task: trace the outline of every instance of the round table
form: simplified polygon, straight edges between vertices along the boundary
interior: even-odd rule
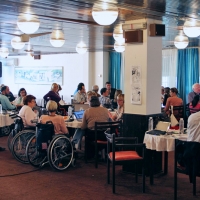
[[[7,135],[9,134],[11,129],[10,127],[13,123],[14,125],[14,118],[13,120],[10,116],[9,118],[9,114],[0,114],[0,121],[1,135]]]
[[[187,134],[178,134],[166,135],[162,135],[158,136],[145,133],[145,135],[143,143],[147,144],[146,145],[146,148],[151,150],[162,151],[168,151],[166,152],[174,151],[175,149],[175,139],[186,140],[187,140]]]

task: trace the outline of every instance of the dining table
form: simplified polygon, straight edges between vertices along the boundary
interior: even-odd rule
[[[164,152],[164,174],[167,174],[168,172],[168,152],[173,152],[175,149],[175,139],[177,139],[185,141],[187,140],[187,134],[181,134],[170,132],[166,132],[166,134],[162,135],[157,135],[149,134],[149,132],[148,130],[145,134],[143,142],[146,146],[146,149],[152,150],[160,152]],[[152,167],[150,177],[150,183],[153,184],[153,168],[154,162],[153,164],[154,159],[154,155],[152,152],[152,161],[151,165]]]
[[[10,133],[11,129],[11,125],[14,124],[14,119],[10,117],[10,114],[12,114],[12,112],[8,112],[6,113],[0,113],[0,124],[1,134],[2,136],[7,135]]]

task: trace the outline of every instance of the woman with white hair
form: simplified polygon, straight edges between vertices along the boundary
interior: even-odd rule
[[[92,88],[92,92],[93,90],[96,94],[98,98],[99,97],[102,96],[98,93],[99,89],[98,85],[94,85]]]
[[[48,121],[51,121],[53,123],[54,127],[55,134],[68,134],[68,130],[64,121],[63,117],[59,115],[56,114],[57,108],[58,106],[56,102],[51,100],[49,100],[46,106],[47,111],[48,109],[49,115],[43,115],[40,117],[40,121],[43,125],[44,124]]]
[[[188,103],[191,103],[195,96],[200,94],[200,84],[199,83],[195,83],[194,85],[193,83],[192,89],[193,91],[188,94]]]

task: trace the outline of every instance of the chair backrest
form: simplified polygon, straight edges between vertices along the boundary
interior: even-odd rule
[[[114,121],[109,122],[95,122],[95,132],[102,131],[106,131],[106,129],[109,133],[110,134],[115,133],[117,136],[120,132],[120,135],[122,135],[122,121]]]
[[[140,151],[137,153],[142,154],[139,156],[145,157],[145,144],[143,143],[138,144],[138,138],[136,137],[116,137],[115,134],[106,134],[106,137],[108,142],[107,149],[108,147],[108,152],[110,152],[110,147],[109,143],[113,144],[112,145],[112,152],[114,153],[117,146],[117,151],[122,150],[124,151],[129,150],[137,150],[137,148],[140,148]],[[142,152],[141,150],[142,147]]]
[[[178,161],[178,163],[185,166],[186,168],[187,173],[190,174],[192,169],[193,169],[193,165],[199,166],[196,168],[199,169],[200,165],[200,143],[198,142],[188,141],[184,141],[176,139],[175,142],[175,161]]]
[[[179,122],[180,118],[184,118],[184,106],[183,105],[181,106],[173,106],[173,113],[177,120],[178,120]],[[170,109],[170,114],[172,114],[171,110]]]
[[[45,122],[47,123],[45,124],[38,123],[36,127],[36,143],[38,150],[46,149],[51,141],[54,134],[54,126],[52,122],[51,121],[47,121],[49,122]]]

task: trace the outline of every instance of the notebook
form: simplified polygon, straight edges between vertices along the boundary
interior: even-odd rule
[[[82,111],[75,111],[74,114],[76,118],[77,121],[82,121],[84,112],[84,110],[80,110]]]

